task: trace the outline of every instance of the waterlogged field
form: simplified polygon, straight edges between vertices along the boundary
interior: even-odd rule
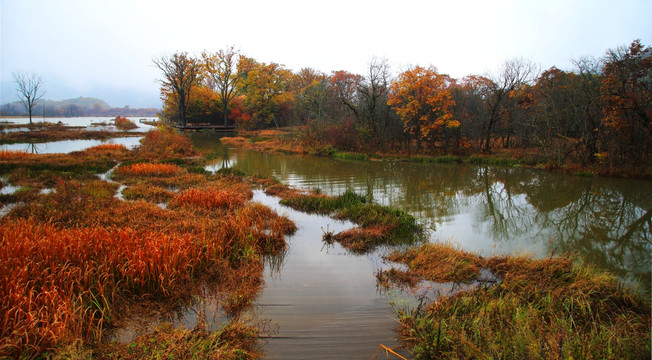
[[[373,203],[374,191],[364,195],[350,190],[328,195],[314,189],[289,187],[268,176],[249,176],[231,167],[257,158],[229,158],[225,151],[198,152],[187,138],[165,128],[145,134],[140,146],[133,150],[119,144],[105,144],[66,154],[38,154],[0,149],[0,212],[0,357],[42,357],[118,359],[193,358],[249,359],[258,358],[486,358],[645,358],[650,352],[650,304],[647,295],[631,290],[612,274],[588,266],[576,257],[487,256],[432,239],[420,219],[403,210]],[[405,348],[399,351],[395,336]]]
[[[120,145],[103,145],[70,154],[38,154],[0,150],[0,167],[3,179],[19,190],[0,196],[3,205],[20,203],[2,218],[0,229],[0,293],[0,352],[3,356],[31,358],[54,352],[65,357],[90,351],[95,357],[143,358],[160,352],[185,357],[194,354],[224,358],[256,357],[258,328],[241,320],[237,314],[250,305],[262,286],[263,256],[285,250],[285,236],[297,230],[295,224],[259,203],[251,202],[253,182],[240,176],[207,174],[197,170],[196,163],[202,159],[193,151],[188,139],[168,131],[148,133],[137,152]],[[186,330],[161,327],[152,338],[164,345],[157,350],[141,346],[146,340],[135,339],[131,344],[103,342],[107,334],[132,317],[154,311],[165,313],[191,304],[204,290],[220,294],[220,304],[230,318],[215,332]],[[117,197],[119,188],[137,200],[123,201]],[[168,197],[151,196],[162,193]]]

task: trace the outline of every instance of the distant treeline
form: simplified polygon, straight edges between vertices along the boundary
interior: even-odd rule
[[[195,57],[182,51],[153,60],[162,72],[163,119],[182,125],[200,122],[224,124],[249,129],[299,125],[303,130],[301,139],[305,147],[320,147],[342,151],[469,154],[494,152],[498,150],[532,154],[552,167],[578,166],[603,169],[613,173],[625,168],[650,169],[652,147],[652,49],[636,40],[629,45],[607,50],[601,59],[583,58],[575,60],[573,69],[564,70],[553,67],[543,71],[533,62],[523,59],[506,60],[500,69],[488,75],[470,75],[457,79],[441,73],[434,67],[414,66],[397,75],[391,73],[387,60],[375,59],[370,62],[366,74],[356,74],[341,70],[328,74],[308,67],[294,72],[279,64],[259,62],[238,53],[231,48]]]
[[[138,116],[147,117],[156,116],[161,110],[154,108],[132,108],[128,106],[120,108],[112,107],[104,101],[99,99],[87,97],[80,97],[61,101],[43,100],[39,100],[34,107],[33,112],[33,116],[52,117],[73,117],[96,116],[110,117],[119,116]],[[0,116],[28,116],[28,113],[23,104],[19,102],[14,102],[0,106]]]

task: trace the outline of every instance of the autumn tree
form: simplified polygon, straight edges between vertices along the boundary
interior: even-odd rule
[[[452,109],[454,102],[449,88],[450,82],[450,77],[438,73],[433,67],[425,68],[417,66],[400,74],[398,80],[393,83],[388,102],[394,109],[403,121],[405,131],[415,136],[420,147],[421,141],[428,141],[433,144],[444,136],[447,143],[448,141],[447,131],[458,128],[460,123],[452,117]]]
[[[17,88],[16,88],[20,101],[28,112],[30,125],[32,123],[32,115],[35,104],[43,97],[44,93],[42,80],[38,75],[26,72],[21,72],[17,73],[13,73],[13,75]]]
[[[207,75],[210,83],[210,87],[217,91],[220,96],[221,106],[222,104],[223,122],[224,126],[227,126],[228,112],[228,107],[230,102],[237,94],[237,67],[238,55],[233,46],[212,53],[202,52],[202,57]]]
[[[476,140],[482,138],[483,131],[488,125],[490,111],[489,110],[487,100],[496,86],[489,78],[479,75],[469,75],[454,83],[451,87],[451,91],[455,105],[453,109],[454,118],[460,120],[460,127],[464,135]]]
[[[297,115],[300,121],[309,119],[313,119],[321,122],[327,110],[328,98],[328,80],[326,75],[312,68],[302,68],[298,73],[294,75],[291,87],[297,104]]]
[[[268,126],[274,124],[277,128],[281,125],[284,125],[283,121],[288,119],[290,110],[294,99],[290,89],[290,85],[292,77],[292,72],[286,69],[281,65],[274,63],[267,64],[246,60],[242,67],[238,67],[242,70],[240,79],[241,87],[245,96],[245,106],[249,111],[257,126]]]
[[[492,91],[486,99],[488,112],[488,120],[483,130],[481,145],[486,152],[490,151],[492,138],[497,125],[502,122],[503,128],[509,130],[510,119],[508,111],[508,106],[518,101],[518,96],[524,85],[531,83],[538,75],[538,68],[534,63],[520,58],[505,61],[501,67],[498,73],[489,77],[493,84]]]
[[[636,40],[628,47],[620,47],[608,51],[604,58],[603,77],[601,92],[605,106],[604,111],[604,123],[607,129],[612,136],[612,146],[619,154],[612,154],[633,162],[638,162],[648,160],[652,147],[652,48],[643,46],[640,41]]]
[[[352,112],[358,122],[360,119],[360,111],[358,106],[359,102],[358,85],[362,80],[362,75],[355,74],[342,70],[333,72],[333,73],[330,79],[330,88],[333,95],[337,100],[338,103]]]
[[[162,96],[169,95],[173,96],[176,101],[176,107],[177,124],[183,126],[187,126],[187,108],[190,101],[192,90],[199,85],[201,70],[201,66],[198,60],[190,56],[185,52],[178,52],[169,56],[165,55],[158,58],[153,59],[154,64],[163,72],[163,79],[160,80],[162,85]]]
[[[535,105],[535,112],[532,117],[535,121],[535,126],[529,134],[536,139],[536,144],[542,149],[545,156],[553,160],[560,166],[564,164],[568,156],[577,155],[576,160],[585,165],[595,160],[594,156],[598,151],[598,137],[600,133],[600,106],[599,91],[600,77],[590,59],[586,58],[574,61],[576,68],[574,72],[567,72],[553,67],[542,73],[533,89]]]

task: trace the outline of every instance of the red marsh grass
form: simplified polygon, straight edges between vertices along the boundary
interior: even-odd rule
[[[24,160],[29,158],[33,156],[33,155],[29,153],[24,151],[4,150],[0,150],[0,161],[7,161]]]
[[[416,359],[466,359],[470,358],[503,359],[638,359],[649,358],[651,314],[649,301],[634,293],[612,275],[594,269],[567,256],[539,260],[524,256],[503,256],[484,259],[444,244],[429,244],[400,253],[391,254],[388,259],[408,264],[409,271],[392,274],[391,270],[379,273],[379,279],[386,285],[404,281],[416,281],[423,279],[442,282],[467,282],[477,277],[478,268],[483,267],[494,273],[500,280],[496,285],[481,285],[451,296],[442,296],[424,307],[411,311],[399,312],[400,324],[398,331],[403,344],[414,353]]]
[[[130,200],[144,200],[149,201],[155,203],[166,203],[176,195],[173,192],[164,188],[143,184],[135,184],[128,187],[122,190],[122,194],[125,199]]]
[[[197,155],[196,151],[194,150],[190,139],[178,133],[173,128],[161,126],[156,130],[149,131],[141,141],[141,145],[137,151],[138,156],[142,158],[153,159],[168,159],[180,157],[187,157]]]
[[[114,124],[118,129],[123,130],[129,130],[136,129],[138,126],[133,122],[127,118],[125,117],[119,116],[114,119]]]
[[[178,175],[184,172],[184,169],[179,166],[171,164],[149,163],[137,163],[121,166],[115,170],[116,175],[133,176],[143,176],[147,177],[160,176],[171,176]]]
[[[15,179],[55,174],[54,192],[36,196],[25,204],[14,209],[0,221],[0,324],[0,356],[34,358],[50,351],[58,351],[81,338],[88,345],[99,339],[106,328],[119,324],[127,308],[138,308],[137,304],[157,304],[170,309],[190,301],[192,296],[214,286],[219,287],[220,304],[231,317],[237,317],[242,310],[250,306],[262,287],[263,269],[261,254],[276,254],[285,248],[285,235],[295,231],[296,227],[289,219],[279,216],[266,206],[248,201],[252,195],[251,188],[242,177],[189,174],[180,166],[168,164],[126,165],[127,171],[116,179],[134,183],[128,187],[147,198],[168,197],[178,205],[165,209],[144,201],[122,201],[114,197],[119,184],[98,180],[93,171],[87,171],[92,177],[69,181],[66,174],[104,157],[95,153],[113,150],[105,148],[61,156],[17,156],[10,154],[4,162]],[[152,184],[195,188],[177,193],[155,188]],[[226,345],[220,350],[232,355],[235,350]]]
[[[89,228],[81,229],[60,229],[48,224],[20,219],[0,229],[0,267],[2,275],[0,279],[0,320],[3,324],[0,345],[0,353],[9,356],[19,355],[29,357],[51,348],[60,342],[78,338],[91,340],[100,338],[104,322],[112,318],[110,305],[116,296],[123,293],[135,294],[144,293],[167,298],[182,294],[192,272],[202,261],[202,253],[191,236],[122,229]]]
[[[69,190],[61,189],[8,215],[0,228],[0,261],[4,277],[0,278],[1,297],[0,320],[6,325],[0,354],[24,354],[29,357],[54,348],[57,344],[79,338],[91,341],[98,338],[103,330],[121,311],[114,310],[116,298],[143,296],[160,301],[176,303],[191,294],[192,286],[202,277],[230,283],[223,305],[227,313],[234,315],[251,304],[262,285],[262,264],[258,254],[276,253],[285,247],[284,235],[297,229],[293,223],[260,204],[242,204],[219,216],[212,217],[185,210],[165,210],[144,202],[125,203],[112,197],[99,195],[87,188],[64,184]]]
[[[400,252],[393,252],[386,256],[385,259],[394,262],[405,264],[409,270],[405,271],[393,269],[378,274],[379,279],[384,283],[388,280],[400,284],[415,286],[418,278],[439,283],[456,282],[469,282],[475,280],[480,274],[480,269],[485,266],[483,259],[472,253],[459,249],[451,244],[437,242],[439,243],[429,243]]]
[[[222,208],[231,209],[237,206],[241,206],[254,195],[248,185],[240,183],[226,188],[192,188],[179,192],[172,200],[171,205],[181,207],[188,206],[206,209],[215,209]]]

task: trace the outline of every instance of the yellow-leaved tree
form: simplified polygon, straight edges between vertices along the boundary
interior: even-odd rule
[[[454,102],[449,88],[452,82],[451,78],[446,75],[439,74],[434,67],[426,68],[417,66],[400,74],[397,80],[392,85],[388,103],[400,117],[404,124],[404,131],[415,136],[419,149],[424,141],[434,148],[438,145],[448,147],[453,133],[460,127],[460,122],[454,119],[452,113]]]

